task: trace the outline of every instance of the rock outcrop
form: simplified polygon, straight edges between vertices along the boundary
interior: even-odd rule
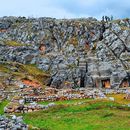
[[[35,64],[38,68],[50,73],[51,76],[49,80],[47,85],[52,87],[61,88],[65,87],[67,82],[73,88],[80,86],[83,87],[100,87],[111,88],[126,87],[130,86],[130,19],[117,20],[109,21],[99,21],[95,19],[91,18],[83,19],[63,19],[41,18],[34,19],[36,18],[14,17],[4,17],[0,19],[0,60],[2,63],[9,62],[18,62],[24,64]]]

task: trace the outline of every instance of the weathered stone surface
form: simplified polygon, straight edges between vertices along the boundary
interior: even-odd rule
[[[112,21],[103,23],[93,18],[81,19],[61,19],[61,20],[49,18],[33,18],[27,19],[24,17],[4,17],[0,19],[0,61],[4,62],[9,61],[18,62],[24,64],[36,64],[37,67],[45,71],[50,72],[51,76],[51,81],[49,84],[50,86],[54,86],[58,88],[63,88],[62,84],[66,81],[73,82],[72,87],[76,86],[76,82],[81,80],[80,63],[82,58],[85,62],[83,67],[85,71],[86,65],[85,67],[86,62],[88,66],[88,72],[85,72],[85,87],[90,86],[96,86],[97,82],[101,85],[97,85],[102,87],[102,80],[110,80],[111,87],[120,87],[122,81],[126,76],[127,72],[129,72],[130,64],[129,60],[130,52],[130,30],[129,19],[127,20],[125,19]],[[44,49],[40,49],[40,45],[44,45]]]

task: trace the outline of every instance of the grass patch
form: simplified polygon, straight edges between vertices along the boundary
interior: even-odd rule
[[[0,115],[4,114],[4,107],[10,102],[7,100],[3,100],[5,101],[0,102]]]
[[[35,65],[29,65],[31,64],[25,65],[21,64],[20,67],[22,72],[23,70],[24,74],[25,72],[27,76],[31,76],[33,79],[30,80],[34,80],[38,81],[41,85],[45,84],[46,80],[50,77],[50,74],[49,73],[37,68]]]
[[[105,118],[109,117],[114,116],[114,113],[107,113],[102,116]]]
[[[1,64],[0,65],[0,72],[8,73],[9,71],[9,70],[5,65]]]
[[[32,65],[28,64],[29,65],[23,65],[25,70],[30,74],[33,75],[44,75],[49,76],[49,73],[48,72],[44,72],[43,70],[37,68],[36,65]]]
[[[53,102],[57,105],[70,105],[78,103],[82,103],[93,100],[94,99],[76,99],[74,100],[69,100],[59,101],[55,101]],[[39,102],[39,104],[41,104],[46,105],[50,103],[50,101],[45,101],[43,102]]]
[[[20,43],[15,41],[11,41],[7,40],[8,41],[4,41],[5,45],[16,47],[21,46],[25,46],[27,44]]]
[[[97,101],[91,100],[93,101],[89,101],[84,104],[78,105],[68,105],[68,106],[61,104],[47,110],[30,113],[24,114],[22,114],[26,123],[39,128],[42,130],[42,129],[49,130],[102,130],[100,129],[107,130],[130,130],[130,111],[125,111],[125,109],[119,109],[120,104],[114,102],[106,101],[100,101],[102,100]]]
[[[24,79],[22,78],[27,78],[31,80],[33,80],[40,83],[42,87],[43,86],[44,88],[44,85],[47,79],[50,77],[49,72],[44,72],[43,70],[39,69],[34,65],[26,64],[26,65],[15,62],[7,62],[5,63],[0,65],[0,72],[2,72],[6,74],[8,74],[8,78],[10,76],[16,77],[14,78]]]
[[[127,95],[125,94],[108,94],[107,97],[114,97],[115,101],[116,102],[122,104],[126,104],[124,105],[130,104],[130,100],[125,99],[123,98]]]
[[[3,45],[12,46],[10,47],[15,47],[28,46],[32,46],[32,44],[25,43],[21,43],[17,41],[12,40],[8,40],[4,39],[6,40],[0,40],[1,41],[5,44]]]

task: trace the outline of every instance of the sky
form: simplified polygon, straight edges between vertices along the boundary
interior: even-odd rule
[[[0,0],[0,17],[7,16],[17,16],[36,17],[44,17],[63,18],[77,18],[94,17],[98,19],[101,19],[103,15],[111,16],[112,14],[114,17],[115,18],[123,18],[130,17],[130,0]]]

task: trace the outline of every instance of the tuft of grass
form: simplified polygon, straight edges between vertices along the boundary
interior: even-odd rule
[[[10,102],[7,100],[3,100],[5,101],[0,102],[0,115],[4,114],[4,107]]]
[[[107,114],[103,115],[103,118],[107,118],[115,115],[113,114],[115,113],[105,113]]]
[[[20,46],[24,46],[25,44],[14,41],[8,40],[3,42],[5,43],[5,44],[9,46],[17,47]]]
[[[1,64],[0,65],[0,72],[8,73],[9,71],[9,70],[5,65]]]
[[[23,43],[17,42],[19,41],[7,40],[2,40],[5,45],[15,47],[28,46],[32,46],[32,44]]]
[[[126,30],[130,30],[130,28],[126,26],[121,26],[121,30],[124,30],[122,31]]]
[[[44,72],[43,70],[37,68],[36,65],[33,65],[29,64],[27,65],[23,65],[24,69],[31,75],[42,75],[49,76],[49,73],[48,72]]]

